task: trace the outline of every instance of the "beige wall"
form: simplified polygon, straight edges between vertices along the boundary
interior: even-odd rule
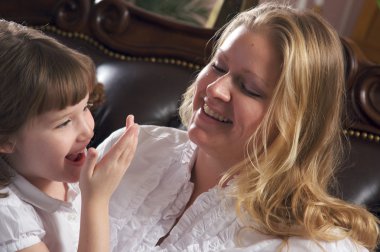
[[[292,4],[293,6],[301,8],[311,8],[317,3],[323,2],[321,10],[322,15],[334,26],[340,35],[349,37],[352,33],[355,23],[364,1],[362,0],[289,0],[288,2]],[[272,1],[270,0],[261,0],[260,2]]]

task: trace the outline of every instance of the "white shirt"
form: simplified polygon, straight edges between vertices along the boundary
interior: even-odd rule
[[[81,201],[80,192],[78,184],[69,184],[68,197],[67,202],[62,201],[52,198],[41,191],[30,183],[20,175],[16,175],[9,186],[1,190],[1,192],[8,192],[9,196],[5,198],[0,198],[0,251],[17,251],[28,247],[43,241],[51,252],[72,252],[77,250],[79,238],[80,216],[80,207]],[[7,164],[0,157],[0,166],[5,167]]]
[[[112,251],[171,251],[204,252],[209,251],[270,252],[277,251],[283,240],[272,236],[264,235],[251,229],[245,228],[243,223],[236,216],[234,199],[227,196],[228,186],[222,189],[215,187],[200,195],[195,201],[183,214],[168,236],[160,246],[155,246],[159,239],[167,234],[184,209],[192,193],[193,185],[189,180],[196,153],[196,146],[188,140],[187,133],[173,128],[150,126],[140,126],[139,141],[136,154],[120,185],[112,197],[110,204],[111,246]],[[347,252],[356,251],[368,251],[347,238],[334,242],[319,242],[319,245],[327,251]],[[289,251],[295,252],[308,251],[322,251],[315,242],[297,237],[291,237],[288,242]],[[124,129],[119,129],[97,148],[101,157],[119,137]]]

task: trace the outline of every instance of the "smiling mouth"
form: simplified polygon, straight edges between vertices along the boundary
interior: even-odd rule
[[[232,121],[228,119],[217,113],[211,109],[209,107],[207,104],[204,104],[203,109],[205,113],[205,114],[214,119],[221,122],[226,123],[232,123]]]
[[[82,152],[70,154],[68,154],[65,158],[73,162],[78,162],[85,158],[85,153],[83,150]]]

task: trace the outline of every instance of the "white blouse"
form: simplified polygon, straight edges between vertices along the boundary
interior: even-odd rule
[[[200,252],[213,251],[266,252],[279,251],[282,240],[272,236],[265,235],[248,228],[244,228],[244,224],[236,216],[234,199],[227,196],[228,186],[224,188],[215,187],[200,195],[195,201],[183,214],[171,231],[170,230],[184,209],[192,193],[193,185],[190,181],[191,171],[196,153],[196,146],[188,140],[186,132],[172,128],[149,126],[140,126],[139,141],[136,154],[121,183],[111,199],[110,207],[111,245],[112,251],[177,251]],[[299,252],[304,251],[331,251],[343,252],[354,251],[369,251],[347,238],[333,242],[315,242],[297,237],[293,237],[288,240],[287,247],[280,251]],[[98,147],[99,157],[103,155],[119,137],[124,129],[120,129],[113,134],[102,144]],[[162,242],[160,246],[156,246],[159,239],[170,232],[169,236]]]
[[[1,190],[2,193],[8,192],[9,196],[5,198],[0,198],[0,251],[17,251],[29,247],[42,241],[46,244],[50,251],[65,252],[72,252],[77,250],[79,236],[80,218],[80,207],[81,201],[80,192],[78,184],[69,184],[68,197],[68,201],[66,202],[55,199],[48,196],[30,183],[20,175],[16,175],[9,186]],[[6,162],[0,158],[0,165],[3,169],[7,166]]]

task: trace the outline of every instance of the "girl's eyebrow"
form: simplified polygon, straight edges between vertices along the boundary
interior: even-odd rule
[[[70,116],[72,113],[72,111],[68,111],[62,112],[64,111],[59,111],[53,110],[48,112],[44,115],[41,115],[42,117],[46,119],[49,124],[53,124],[58,122],[63,119]]]

